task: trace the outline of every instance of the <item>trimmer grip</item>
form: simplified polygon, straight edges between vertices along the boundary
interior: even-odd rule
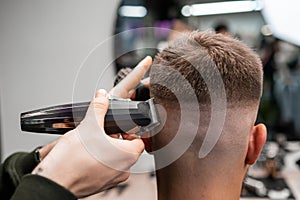
[[[83,119],[90,104],[90,102],[84,102],[82,103],[68,104],[44,108],[23,113],[21,113],[21,129],[24,131],[42,133],[59,134],[63,134],[75,128]],[[151,123],[151,114],[150,108],[148,102],[138,101],[110,100],[109,107],[105,119],[104,128],[107,134],[112,134],[126,132],[137,126],[145,127]]]

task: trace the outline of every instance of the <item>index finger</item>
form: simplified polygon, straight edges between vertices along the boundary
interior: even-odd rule
[[[109,93],[113,95],[122,98],[128,98],[128,92],[136,87],[140,82],[143,77],[150,67],[152,63],[152,58],[149,56],[148,56],[145,58],[140,62],[138,64],[128,75],[113,88]]]
[[[141,81],[142,84],[149,88],[150,86],[150,77],[148,77],[142,80]]]

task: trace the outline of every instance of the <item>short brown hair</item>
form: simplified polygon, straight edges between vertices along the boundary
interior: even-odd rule
[[[226,92],[227,103],[234,104],[255,103],[259,102],[262,92],[262,81],[263,73],[261,61],[254,51],[240,41],[231,37],[209,31],[193,31],[171,42],[167,48],[157,55],[151,68],[150,76],[151,86],[150,90],[155,99],[161,102],[167,101],[168,102],[176,101],[175,93],[184,96],[188,100],[191,93],[196,95],[199,104],[208,104],[210,101],[210,96],[212,91],[208,91],[207,83],[203,80],[210,80],[212,84],[215,78],[212,72],[212,67],[215,66],[221,76]],[[179,81],[180,77],[187,81],[193,90],[191,91],[183,84]],[[204,75],[209,79],[203,79]]]

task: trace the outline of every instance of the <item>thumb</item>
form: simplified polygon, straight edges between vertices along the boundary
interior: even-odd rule
[[[102,128],[104,127],[104,118],[107,112],[109,104],[108,95],[108,93],[103,89],[101,89],[96,92],[95,97],[91,103],[88,110],[88,115],[93,118],[96,119],[98,126]]]
[[[143,141],[140,139],[135,139],[131,140],[121,140],[117,141],[119,142],[118,146],[125,152],[129,153],[131,155],[135,155],[138,157],[143,152],[145,147]]]
[[[130,142],[133,147],[135,147],[136,152],[139,154],[140,154],[144,151],[145,147],[144,143],[143,143],[142,139],[133,139],[135,140],[131,140]]]

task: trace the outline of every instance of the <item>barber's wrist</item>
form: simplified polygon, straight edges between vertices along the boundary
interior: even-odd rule
[[[21,182],[19,186],[17,187],[13,197],[11,198],[14,199],[45,199],[49,200],[56,199],[56,200],[61,199],[76,200],[78,199],[75,195],[65,188],[49,179],[42,176],[29,174],[23,177]]]
[[[58,146],[56,145],[58,140],[55,141],[41,148],[39,151],[40,156],[42,161],[38,164],[32,172],[32,174],[38,175],[48,179],[54,182],[68,190],[72,193],[77,196],[76,191],[72,188],[77,180],[74,176],[74,172],[71,172],[72,168],[66,166],[68,161],[66,160],[70,154],[68,151],[63,151],[64,148],[77,142],[71,136],[74,136],[73,131],[66,134],[59,139],[60,142]],[[72,135],[68,137],[67,135]]]
[[[69,181],[68,180],[68,175],[66,174],[67,175],[63,177],[61,176],[57,176],[57,172],[56,174],[55,171],[52,170],[47,167],[47,163],[45,166],[44,163],[40,163],[32,172],[32,174],[41,176],[48,179],[52,181],[73,193],[75,196],[75,191],[72,191],[71,187],[72,183]]]

